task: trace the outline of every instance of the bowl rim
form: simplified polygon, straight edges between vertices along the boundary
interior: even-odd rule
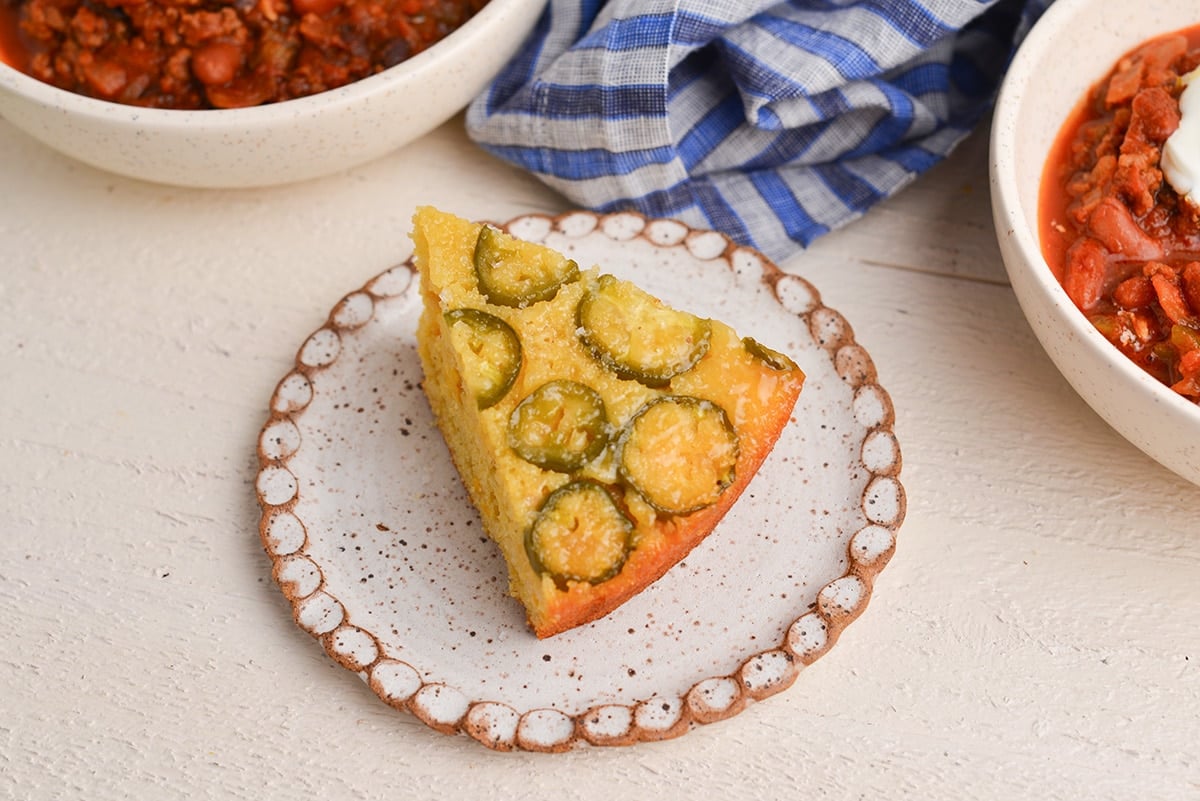
[[[345,85],[314,94],[268,104],[232,109],[170,109],[134,106],[83,95],[45,83],[0,60],[0,91],[6,90],[44,107],[61,109],[66,114],[108,123],[131,124],[167,129],[204,127],[243,130],[277,124],[281,119],[296,120],[332,113],[357,101],[396,90],[437,70],[444,60],[470,48],[478,36],[511,13],[538,12],[548,0],[490,0],[487,4],[464,23],[432,46],[393,66]]]
[[[1101,334],[1075,305],[1051,270],[1042,252],[1037,227],[1028,225],[1026,221],[1040,217],[1037,207],[1027,214],[1017,179],[1016,162],[1017,118],[1025,100],[1023,88],[1037,78],[1038,57],[1044,49],[1053,45],[1060,30],[1093,0],[1056,0],[1033,26],[1014,56],[998,94],[992,122],[989,161],[991,180],[998,204],[996,211],[1003,215],[1005,225],[996,233],[1011,240],[1027,264],[1026,275],[1042,294],[1050,299],[1061,321],[1075,334],[1079,344],[1155,401],[1188,418],[1200,429],[1200,403],[1190,401],[1136,365]],[[1112,65],[1104,63],[1087,85],[1091,85],[1102,77]],[[1054,128],[1056,138],[1066,120],[1069,109],[1064,112]],[[1044,154],[1038,173],[1040,177],[1048,153]],[[1129,43],[1129,50],[1145,39]]]

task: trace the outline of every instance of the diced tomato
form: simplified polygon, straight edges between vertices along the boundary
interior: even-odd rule
[[[1101,244],[1094,239],[1084,238],[1076,242],[1069,252],[1062,284],[1068,295],[1078,308],[1086,312],[1095,307],[1102,295],[1108,254]]]
[[[1150,279],[1143,275],[1137,275],[1129,278],[1117,285],[1113,291],[1113,298],[1117,305],[1125,309],[1136,309],[1148,306],[1154,302],[1157,297]]]
[[[1190,317],[1190,313],[1179,286],[1178,278],[1167,272],[1155,272],[1150,279],[1164,314],[1171,322],[1176,323],[1182,322]]]

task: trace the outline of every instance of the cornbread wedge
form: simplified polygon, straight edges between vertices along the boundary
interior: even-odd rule
[[[415,214],[413,237],[424,305],[417,336],[426,393],[455,464],[487,531],[507,560],[511,592],[523,603],[532,631],[544,638],[602,617],[658,579],[708,535],[749,483],[788,421],[806,377],[791,359],[737,334],[725,324],[669,308],[633,284],[579,265],[551,249],[427,207]]]

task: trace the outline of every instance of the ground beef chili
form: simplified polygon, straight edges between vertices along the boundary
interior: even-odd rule
[[[177,109],[203,109],[253,106],[314,94],[358,80],[401,62],[449,34],[485,5],[488,0],[0,0],[0,58],[31,76],[73,92],[130,105]]]
[[[1163,144],[1179,125],[1180,77],[1200,65],[1200,26],[1149,41],[1122,58],[1104,79],[1094,86],[1060,133],[1047,163],[1040,198],[1041,241],[1046,259],[1067,293],[1101,333],[1138,365],[1185,397],[1200,403],[1200,211],[1173,190],[1159,167]]]

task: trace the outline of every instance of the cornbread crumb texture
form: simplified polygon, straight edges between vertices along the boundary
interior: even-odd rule
[[[805,376],[789,359],[737,334],[724,324],[671,309],[631,284],[580,266],[553,250],[431,208],[421,208],[415,216],[413,237],[424,305],[417,336],[428,399],[467,490],[508,565],[511,591],[525,606],[532,629],[543,638],[604,615],[652,583],[710,533],[755,473],[788,420]]]

